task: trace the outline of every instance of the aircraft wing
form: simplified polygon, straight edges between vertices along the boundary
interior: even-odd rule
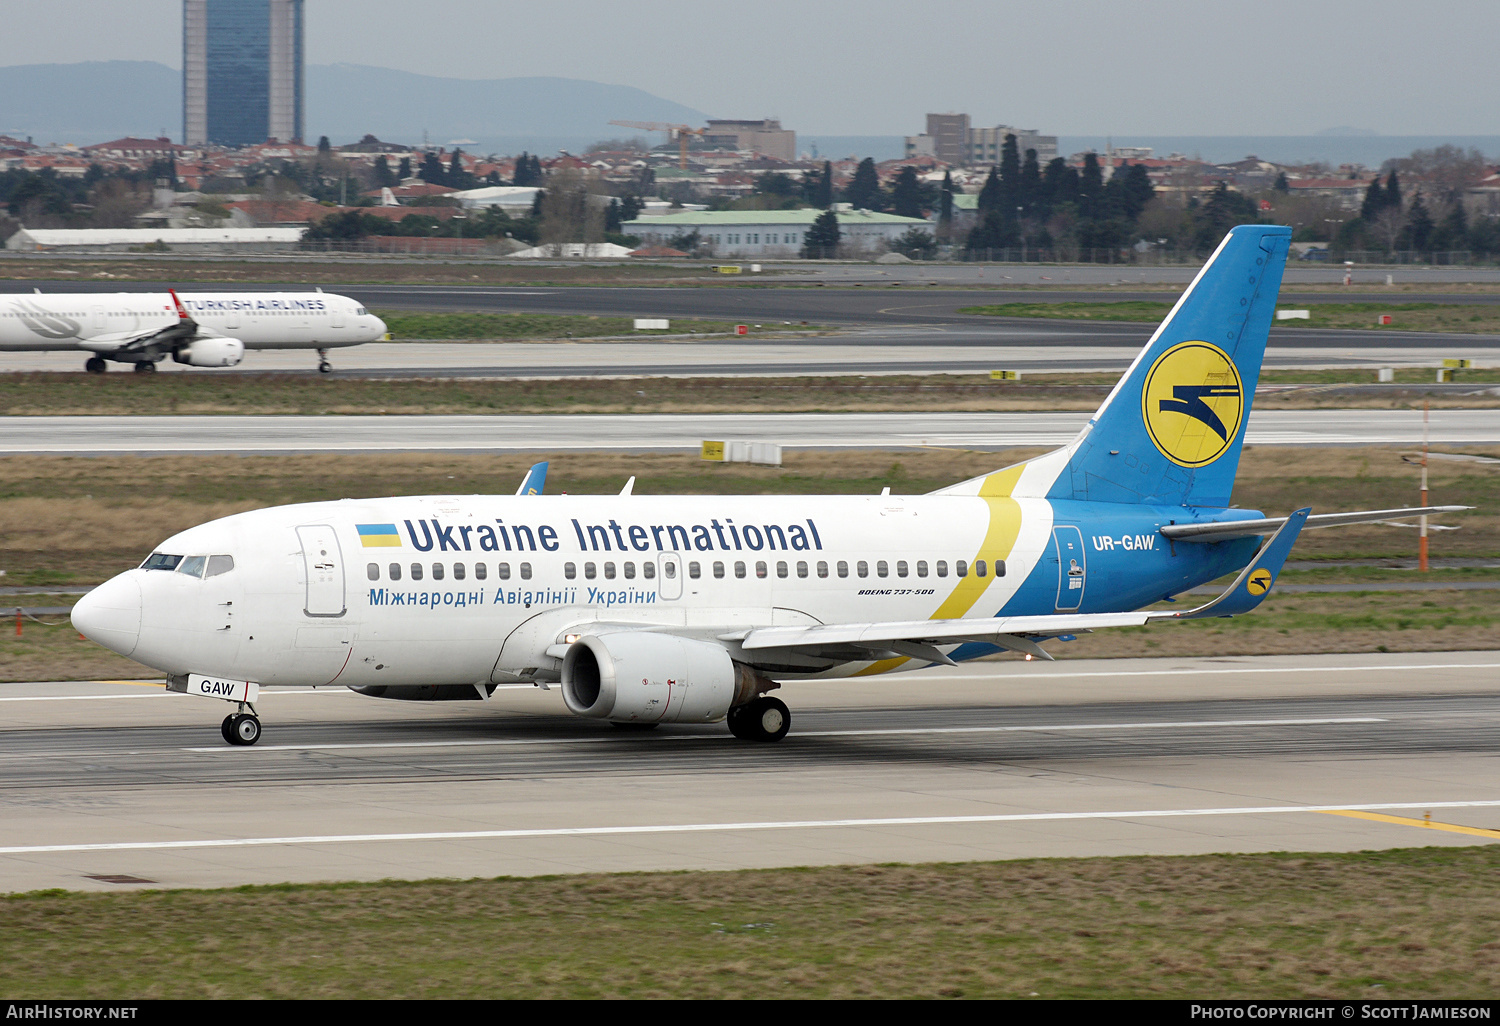
[[[938,646],[967,642],[984,642],[1044,659],[1052,659],[1037,642],[1069,634],[1113,627],[1141,626],[1156,621],[1238,615],[1256,608],[1270,591],[1296,539],[1310,516],[1307,507],[1278,520],[1280,527],[1226,591],[1207,604],[1184,612],[1150,611],[1047,615],[763,628],[719,636],[722,641],[738,641],[744,650],[793,649],[831,654],[852,649],[868,651],[873,659],[900,656],[954,665]]]
[[[1289,518],[1282,517],[1214,523],[1169,525],[1161,527],[1158,532],[1174,541],[1209,543],[1243,537],[1266,534],[1286,523]],[[1468,510],[1474,507],[1450,505],[1445,506],[1405,508],[1316,515],[1307,517],[1306,530],[1366,523],[1375,523]]]
[[[185,343],[201,337],[221,337],[218,333],[204,330],[188,313],[173,289],[171,295],[178,312],[178,321],[165,327],[133,332],[121,332],[101,334],[79,339],[78,343],[81,348],[98,353],[116,353],[139,352],[153,346],[170,351]]]

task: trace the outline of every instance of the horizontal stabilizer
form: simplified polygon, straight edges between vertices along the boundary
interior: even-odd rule
[[[1206,543],[1267,534],[1279,528],[1288,521],[1287,516],[1202,524],[1183,524],[1163,526],[1159,530],[1162,535],[1173,541]],[[1307,518],[1305,529],[1314,529],[1406,519],[1427,515],[1464,511],[1474,507],[1449,505],[1445,506],[1391,509],[1315,515]]]
[[[1156,614],[1159,619],[1192,619],[1231,616],[1250,611],[1259,605],[1270,592],[1296,540],[1309,517],[1310,508],[1303,508],[1290,515],[1228,589],[1212,601],[1202,606],[1180,613]]]

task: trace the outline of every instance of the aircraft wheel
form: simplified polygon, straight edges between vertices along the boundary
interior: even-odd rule
[[[790,713],[788,707],[778,699],[769,697],[762,697],[744,707],[743,717],[747,730],[746,735],[749,739],[766,742],[780,741],[788,733],[790,725]]]
[[[319,363],[318,369],[320,373],[327,374],[332,372],[334,366],[329,362],[325,360]]]
[[[134,372],[138,374],[152,374],[156,372],[157,368],[154,362],[148,361],[144,361],[135,363]]]
[[[239,746],[247,746],[254,745],[259,739],[261,732],[260,721],[254,715],[243,713],[230,716],[230,743]]]
[[[753,740],[752,730],[753,726],[747,713],[750,705],[730,708],[726,718],[726,725],[734,737],[744,740]]]
[[[91,374],[104,374],[107,370],[107,363],[103,358],[95,356],[88,359],[85,365],[85,370]]]
[[[232,745],[237,744],[233,730],[234,714],[230,714],[221,722],[221,735],[227,743]]]

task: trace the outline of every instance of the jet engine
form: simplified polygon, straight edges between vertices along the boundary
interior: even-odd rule
[[[625,631],[578,638],[565,653],[561,675],[563,696],[568,709],[576,715],[622,722],[715,722],[723,719],[736,699],[740,673],[725,649],[716,644],[645,631]]]
[[[200,338],[173,352],[174,361],[196,367],[231,367],[240,363],[244,356],[245,346],[240,340],[232,338]]]

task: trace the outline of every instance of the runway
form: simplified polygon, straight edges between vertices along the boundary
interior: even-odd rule
[[[228,707],[134,683],[0,684],[0,890],[117,888],[98,877],[127,876],[151,886],[191,887],[280,882],[1126,854],[1285,850],[1343,850],[1500,841],[1498,652],[987,663],[873,679],[786,685],[779,693],[793,710],[793,732],[777,746],[734,741],[721,726],[671,727],[629,735],[565,715],[557,689],[503,688],[487,703],[395,703],[339,690],[277,692],[262,696],[265,737],[255,749],[231,749],[218,738],[217,723]]]
[[[1087,413],[999,413],[509,416],[97,416],[0,417],[0,454],[24,454],[359,452],[410,451],[474,452],[645,451],[698,450],[703,440],[752,440],[804,448],[893,448],[927,446],[981,449],[1066,444],[1087,422]],[[1245,440],[1252,445],[1417,444],[1422,436],[1422,413],[1414,410],[1265,410],[1252,412]],[[1441,409],[1431,412],[1430,439],[1438,444],[1488,444],[1500,441],[1500,410]]]

